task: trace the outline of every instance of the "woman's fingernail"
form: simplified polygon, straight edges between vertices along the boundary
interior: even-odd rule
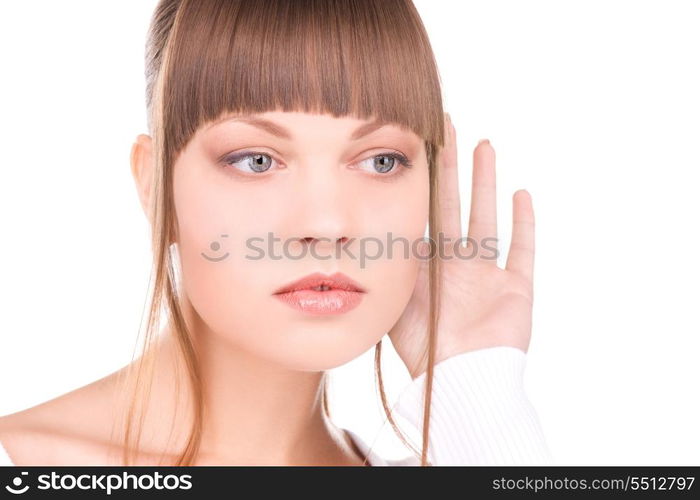
[[[490,143],[489,139],[482,139],[478,141],[478,145],[483,144],[481,143],[486,143],[490,144]]]

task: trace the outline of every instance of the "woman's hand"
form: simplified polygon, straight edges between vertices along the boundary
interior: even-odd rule
[[[446,141],[438,159],[440,171],[439,203],[445,241],[442,265],[443,286],[439,319],[435,364],[452,356],[481,348],[497,346],[512,346],[527,352],[531,335],[534,255],[534,216],[530,194],[524,190],[516,191],[513,196],[513,232],[505,270],[497,267],[497,240],[495,151],[488,141],[481,141],[476,147],[473,154],[472,194],[467,244],[458,249],[459,257],[455,254],[455,242],[462,237],[460,225],[460,204],[455,129],[447,113],[445,113]],[[423,258],[414,292],[404,312],[388,334],[397,352],[414,378],[426,371],[429,297],[428,280],[428,258]]]

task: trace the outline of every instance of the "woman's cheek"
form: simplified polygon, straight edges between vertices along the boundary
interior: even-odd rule
[[[187,296],[199,318],[213,335],[224,335],[229,340],[259,338],[262,331],[260,317],[261,299],[266,293],[266,284],[259,276],[264,273],[264,261],[247,258],[258,254],[246,248],[246,242],[258,232],[253,214],[249,208],[256,201],[246,199],[245,195],[234,193],[220,182],[205,183],[206,176],[193,177],[189,175],[188,169],[182,167],[180,178],[176,176],[175,189],[175,201],[178,223],[178,247],[182,271],[182,284]],[[258,329],[257,337],[250,336],[249,331]]]

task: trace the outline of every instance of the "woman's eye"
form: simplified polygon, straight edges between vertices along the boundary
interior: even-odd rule
[[[398,170],[403,167],[410,168],[412,165],[404,155],[399,153],[385,153],[367,158],[359,163],[361,169],[368,171],[373,174],[382,176],[397,175],[399,172],[389,174],[390,172]],[[250,174],[259,174],[270,170],[275,160],[268,154],[257,152],[247,152],[233,155],[223,160],[224,164]]]
[[[373,173],[386,174],[393,170],[397,170],[397,163],[404,167],[409,167],[412,165],[404,155],[396,153],[387,153],[385,154],[375,155],[360,162],[360,167]]]
[[[273,162],[271,156],[263,153],[246,153],[233,156],[224,160],[226,164],[245,172],[260,173],[267,171],[271,166]]]

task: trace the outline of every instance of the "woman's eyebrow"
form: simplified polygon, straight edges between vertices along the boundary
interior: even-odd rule
[[[213,123],[206,128],[207,130],[212,127],[226,121],[234,121],[243,122],[261,129],[271,134],[284,139],[291,140],[293,135],[285,128],[269,120],[263,118],[250,115],[240,116],[226,117]]]
[[[252,115],[242,115],[240,116],[232,116],[226,117],[213,123],[206,128],[208,129],[220,123],[227,121],[234,121],[243,122],[261,129],[273,135],[290,141],[293,137],[290,131],[282,126],[270,120],[260,117]],[[360,125],[351,135],[349,140],[355,141],[375,131],[388,125],[389,123],[378,120],[377,120]]]
[[[388,125],[386,122],[378,121],[374,121],[362,125],[355,130],[351,136],[349,140],[355,141],[367,135],[368,135],[376,130]]]

